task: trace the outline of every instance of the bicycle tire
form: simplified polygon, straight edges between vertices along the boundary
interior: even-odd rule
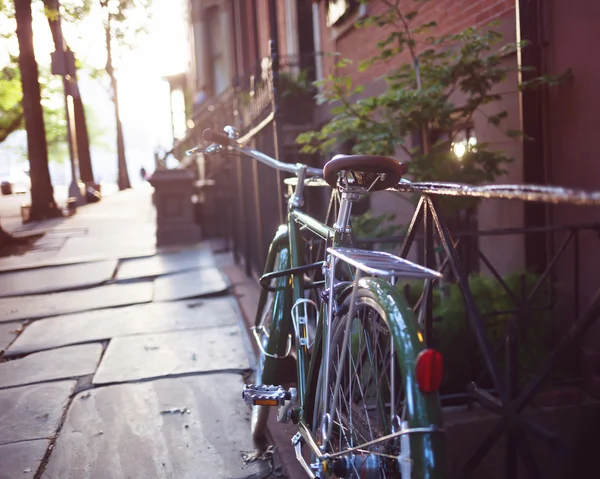
[[[286,358],[275,359],[267,358],[263,351],[269,351],[280,356],[284,355],[284,345],[278,344],[274,341],[270,341],[273,316],[279,311],[288,311],[290,306],[285,294],[289,294],[286,276],[272,279],[273,291],[268,291],[266,300],[261,312],[257,312],[261,319],[259,324],[263,326],[264,330],[269,332],[269,337],[263,334],[260,339],[262,347],[258,355],[254,383],[259,384],[279,384],[289,376],[289,370],[292,366]],[[260,447],[266,445],[266,437],[267,423],[271,407],[256,405],[252,407],[250,420],[251,434],[256,445]],[[289,259],[286,248],[282,248],[275,259],[273,273],[289,268]],[[267,360],[271,360],[269,372],[265,376],[265,364]],[[292,371],[295,373],[295,363]]]
[[[418,418],[411,417],[405,403],[406,393],[406,378],[401,375],[401,362],[407,360],[400,351],[394,351],[395,363],[391,361],[396,330],[390,326],[389,304],[382,305],[381,295],[366,287],[360,285],[353,295],[348,292],[332,322],[328,405],[324,407],[322,394],[325,377],[323,361],[318,375],[313,422],[313,432],[319,439],[318,443],[329,453],[335,453],[367,442],[399,430],[403,423],[411,428],[432,424],[441,425],[441,410],[437,396],[428,405],[434,404],[429,417],[423,409],[419,410]],[[403,477],[397,457],[401,452],[401,438],[395,439],[370,448],[367,453],[358,453],[358,459],[338,461],[334,474],[338,477],[349,477],[390,478]],[[437,478],[445,477],[445,448],[440,432],[431,433],[431,438],[418,437],[410,439],[410,445],[412,470],[417,472],[410,477]],[[320,436],[323,414],[331,410],[331,436],[324,446]],[[354,312],[346,346],[347,356],[343,362],[341,352],[352,299],[354,299]],[[341,366],[342,370],[335,408],[334,406],[336,381]],[[435,452],[436,458],[427,457],[426,448]],[[405,322],[414,321],[413,317],[405,317]],[[410,314],[407,308],[402,308],[405,316]],[[390,285],[386,292],[393,294],[393,289]],[[380,282],[379,286],[385,288],[387,283]],[[395,405],[390,404],[393,395]]]

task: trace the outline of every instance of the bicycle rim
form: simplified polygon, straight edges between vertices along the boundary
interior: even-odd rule
[[[382,310],[366,291],[356,291],[352,318],[348,317],[350,297],[344,303],[341,316],[335,320],[332,335],[327,407],[323,407],[324,370],[322,366],[319,375],[318,400],[317,414],[314,419],[314,431],[321,431],[324,413],[330,413],[332,431],[323,448],[330,453],[339,452],[377,439],[400,429],[404,416],[404,396],[400,374],[393,348],[393,339]],[[339,477],[360,478],[392,478],[401,477],[396,458],[400,453],[401,439],[395,439],[362,449],[346,456],[340,461]],[[343,348],[346,325],[350,328],[346,348]],[[337,379],[341,373],[339,388],[336,389]],[[321,436],[319,443],[324,443]]]

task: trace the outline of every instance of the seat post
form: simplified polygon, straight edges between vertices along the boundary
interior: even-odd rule
[[[364,192],[355,189],[345,188],[341,193],[341,198],[339,212],[333,227],[337,233],[351,233],[350,216],[353,203],[359,200],[361,196]]]

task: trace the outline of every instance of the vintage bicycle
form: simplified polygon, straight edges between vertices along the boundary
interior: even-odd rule
[[[277,421],[295,423],[298,432],[291,438],[298,459],[310,478],[438,478],[447,477],[445,436],[438,391],[442,378],[442,359],[440,353],[426,347],[421,327],[395,284],[402,279],[439,279],[440,273],[386,252],[357,249],[353,246],[350,215],[353,204],[368,193],[394,187],[406,172],[407,166],[389,157],[358,155],[335,155],[321,170],[302,164],[283,163],[239,142],[239,133],[232,127],[226,127],[223,133],[205,129],[203,136],[211,145],[202,151],[206,154],[225,153],[232,150],[293,176],[286,181],[291,187],[285,224],[280,226],[271,243],[261,281],[262,291],[252,332],[260,350],[254,383],[244,386],[243,400],[252,407],[251,432],[257,443],[264,441],[269,410],[277,407]],[[332,197],[339,200],[338,214],[331,227],[303,211],[306,186],[332,186]],[[323,246],[317,262],[307,253],[315,238]],[[285,377],[291,358],[295,359],[295,371],[291,380]],[[286,379],[295,387],[284,387],[282,379]]]

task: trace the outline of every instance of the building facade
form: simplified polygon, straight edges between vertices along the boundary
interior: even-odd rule
[[[563,85],[519,93],[517,88],[519,59],[515,52],[502,60],[512,71],[502,86],[502,101],[487,106],[474,120],[473,129],[478,140],[503,151],[515,160],[508,167],[508,174],[497,180],[502,183],[536,183],[595,189],[600,188],[600,163],[594,161],[596,116],[600,109],[600,100],[595,91],[600,69],[587,54],[599,35],[600,3],[590,0],[569,3],[558,0],[437,0],[420,4],[420,21],[436,21],[438,34],[457,33],[468,27],[482,27],[494,20],[507,43],[526,39],[530,44],[522,52],[521,64],[534,67],[539,75],[557,74],[570,70],[573,78]],[[187,81],[188,113],[192,119],[205,98],[217,98],[233,88],[251,90],[268,68],[269,40],[276,36],[280,61],[284,67],[310,71],[310,79],[320,80],[335,71],[335,63],[342,57],[358,62],[374,54],[377,43],[390,32],[383,27],[355,28],[355,22],[364,16],[378,14],[388,8],[384,0],[357,1],[345,0],[190,0],[190,37],[193,53]],[[516,201],[486,200],[478,208],[478,227],[482,230],[531,226],[547,228],[570,223],[594,222],[598,218],[599,208],[526,204]],[[564,233],[540,235],[481,236],[478,245],[502,274],[528,267],[542,271],[560,246]],[[596,272],[600,267],[600,255],[593,253],[598,245],[595,233],[586,230],[579,237],[581,306],[585,305],[597,288]],[[366,85],[364,95],[380,94],[386,86],[382,76],[396,64],[381,62],[371,68],[353,73],[355,83]],[[406,203],[385,192],[373,196],[372,207],[378,211],[393,211],[400,218],[409,218],[412,210]],[[535,140],[527,141],[506,137],[505,133],[487,122],[485,116],[502,110],[509,112],[502,128],[522,130]],[[329,105],[322,105],[314,108],[310,127],[319,127],[331,117]],[[568,274],[575,259],[571,253],[557,262],[556,276],[560,278]],[[401,0],[399,5],[410,4],[412,0]],[[396,63],[408,60],[398,56]],[[567,297],[575,294],[565,288]]]

